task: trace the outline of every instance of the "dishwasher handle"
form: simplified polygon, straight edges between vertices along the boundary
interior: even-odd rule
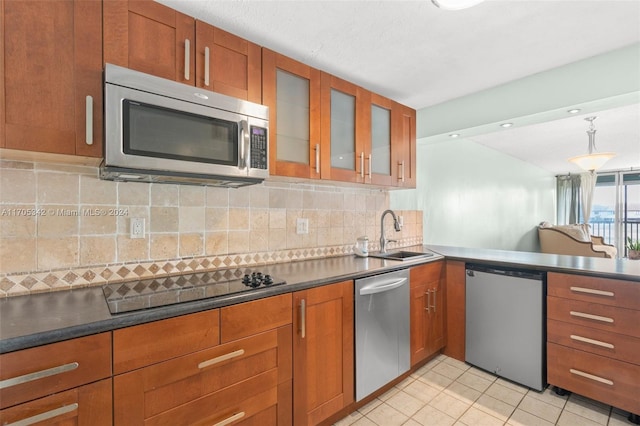
[[[389,291],[402,286],[407,282],[407,278],[401,278],[399,279],[394,279],[377,281],[369,285],[362,287],[359,291],[359,295],[363,296],[368,295]]]

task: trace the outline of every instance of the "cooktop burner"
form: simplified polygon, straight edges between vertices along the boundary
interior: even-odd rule
[[[230,269],[224,270],[171,276],[110,284],[102,287],[109,309],[112,314],[127,312],[197,300],[223,296],[236,293],[251,291],[261,288],[285,284],[286,282],[264,273],[248,269]]]

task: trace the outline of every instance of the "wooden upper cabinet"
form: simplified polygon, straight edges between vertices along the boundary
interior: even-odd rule
[[[3,51],[0,95],[2,124],[0,124],[1,146],[13,149],[101,157],[102,150],[102,2],[86,0],[60,0],[56,1],[2,1],[0,16],[1,26],[0,47]]]
[[[364,165],[364,157],[365,139],[370,133],[366,99],[368,94],[363,89],[351,83],[326,73],[321,72],[321,81],[321,178],[347,182],[363,182],[365,174]]]
[[[262,76],[263,104],[269,107],[270,123],[269,147],[270,151],[270,174],[274,175],[304,178],[320,179],[320,71],[311,67],[265,48],[262,48]]]
[[[369,131],[364,136],[365,143],[364,152],[360,154],[363,162],[362,166],[364,170],[364,183],[372,183],[378,185],[391,186],[394,184],[397,171],[393,164],[392,151],[395,133],[398,129],[393,127],[393,111],[396,105],[392,100],[383,97],[374,93],[370,93],[367,98],[368,102],[366,113],[369,113],[366,119],[364,131]]]
[[[190,85],[195,85],[195,22],[193,18],[151,0],[105,0],[103,4],[104,34],[104,63],[110,63]]]
[[[416,188],[416,111],[410,108],[400,104],[396,104],[395,112],[393,120],[396,128],[393,143],[393,162],[396,168],[395,186],[412,188]]]
[[[262,103],[261,58],[261,47],[255,44],[201,21],[196,21],[195,33],[196,43],[196,86],[238,98],[257,103]]]

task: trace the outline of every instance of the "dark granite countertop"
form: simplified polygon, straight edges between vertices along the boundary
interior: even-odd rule
[[[235,304],[337,282],[354,279],[405,268],[442,259],[441,255],[436,254],[432,257],[406,261],[398,261],[346,256],[261,266],[254,268],[285,280],[288,284],[239,293],[119,314],[111,314],[106,303],[101,287],[96,287],[12,297],[0,300],[0,353],[4,353],[55,342],[177,316]],[[423,246],[413,246],[412,251],[423,251]]]
[[[408,261],[398,261],[348,256],[261,266],[260,270],[286,280],[287,284],[248,292],[113,315],[109,312],[101,287],[86,288],[68,291],[19,296],[0,300],[0,353],[4,353],[148,322],[301,290],[344,280],[350,280],[409,267],[445,258],[453,260],[536,270],[562,272],[628,280],[640,282],[640,261],[592,258],[497,250],[463,248],[447,246],[427,245],[406,247],[401,250],[436,252],[436,256]]]

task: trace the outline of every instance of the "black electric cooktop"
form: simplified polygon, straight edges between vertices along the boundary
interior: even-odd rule
[[[254,291],[262,288],[285,284],[287,282],[255,270],[247,269],[229,269],[218,271],[195,273],[109,284],[102,287],[111,314],[116,314],[198,300],[223,296],[238,293]]]

